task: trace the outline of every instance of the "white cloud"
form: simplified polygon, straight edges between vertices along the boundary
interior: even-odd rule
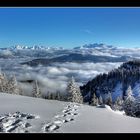
[[[9,50],[4,50],[0,52],[2,53],[1,54],[5,55],[6,56],[12,56],[13,55],[11,51]]]
[[[49,91],[55,92],[55,91],[59,90],[63,92],[65,92],[66,87],[69,77],[74,76],[76,80],[76,82],[80,85],[87,82],[95,77],[97,74],[110,71],[111,70],[118,67],[121,63],[72,63],[68,62],[64,63],[55,63],[51,66],[44,66],[32,67],[18,64],[23,60],[12,60],[14,59],[8,60],[7,60],[6,64],[5,61],[0,59],[0,65],[3,71],[10,74],[12,73],[16,74],[17,78],[19,81],[28,80],[33,80],[37,79],[39,81],[42,92],[45,94]],[[27,93],[28,91],[27,95],[29,95],[31,91],[32,87],[30,84],[22,84]]]
[[[85,33],[89,34],[93,34],[93,32],[91,30],[87,29],[86,29],[81,30]]]

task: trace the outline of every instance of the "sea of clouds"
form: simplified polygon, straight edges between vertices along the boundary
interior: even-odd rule
[[[97,75],[101,73],[106,73],[115,68],[119,67],[122,63],[74,63],[70,62],[62,63],[53,63],[52,65],[48,66],[44,66],[40,65],[36,67],[32,67],[27,65],[21,65],[20,62],[26,61],[22,59],[0,59],[0,61],[1,71],[5,72],[8,75],[15,74],[17,78],[18,81],[24,81],[26,82],[20,82],[20,84],[24,91],[24,94],[29,95],[31,94],[32,88],[32,84],[27,82],[25,81],[29,80],[37,80],[41,89],[42,93],[45,94],[49,91],[52,92],[60,91],[63,93],[65,93],[66,88],[68,80],[73,76],[75,79],[78,85],[80,86],[87,83],[90,79],[91,80]]]

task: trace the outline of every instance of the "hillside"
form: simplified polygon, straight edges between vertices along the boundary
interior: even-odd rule
[[[70,62],[83,63],[88,62],[92,62],[96,63],[103,62],[125,62],[132,59],[133,58],[126,56],[128,57],[123,56],[119,57],[103,56],[91,55],[85,55],[81,54],[74,53],[67,55],[65,55],[61,56],[52,58],[50,59],[42,58],[38,59],[34,59],[30,61],[21,63],[23,65],[36,66],[41,65],[46,66],[55,62],[61,62],[59,63]]]
[[[24,133],[25,131],[32,132],[41,132],[43,127],[45,123],[49,122],[54,116],[63,110],[67,103],[58,101],[55,101],[40,99],[24,96],[13,95],[4,93],[0,93],[0,125],[1,127],[0,132],[15,132]],[[29,114],[34,116],[36,118],[30,119],[25,119],[26,116],[24,115]],[[7,118],[7,121],[3,122],[2,118],[4,117]],[[24,127],[25,124],[27,124],[31,127]],[[11,114],[8,116],[9,112]],[[14,116],[15,114],[15,118]]]
[[[103,98],[104,100],[108,95],[110,92],[111,94],[114,102],[118,96],[121,96],[123,99],[125,95],[125,93],[129,85],[132,87],[133,95],[136,97],[140,95],[140,60],[133,60],[135,61],[130,61],[122,64],[121,66],[116,69],[114,69],[111,71],[105,74],[105,73],[97,75],[95,78],[90,81],[85,85],[80,87],[86,102],[90,102],[93,94],[94,92],[99,98],[100,94]]]
[[[95,107],[86,105],[82,105],[74,103],[56,101],[52,100],[47,100],[29,97],[0,93],[0,132],[15,133],[17,132],[22,133],[78,133],[121,133],[125,132],[134,133],[139,132],[140,128],[140,119],[126,116],[119,112],[112,111],[108,105],[106,108]]]

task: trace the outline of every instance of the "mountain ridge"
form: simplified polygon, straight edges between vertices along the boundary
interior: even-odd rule
[[[10,49],[11,50],[17,50],[15,49],[19,50],[23,50],[21,49],[25,50],[27,49],[36,50],[46,50],[53,49],[60,50],[58,49],[62,50],[60,49],[65,49],[67,48],[59,47],[51,47],[40,45],[27,46],[21,45],[12,45],[14,46],[0,48],[2,50]],[[103,43],[92,43],[90,44],[85,44],[81,46],[70,48],[71,49],[114,49],[119,48],[112,45],[107,45]]]
[[[104,96],[108,96],[110,92],[112,96],[112,98],[115,101],[118,96],[121,96],[121,98],[124,98],[127,89],[130,85],[132,88],[133,94],[135,97],[140,96],[140,59],[136,59],[138,60],[129,61],[125,63],[124,63],[119,67],[117,69],[113,69],[113,70],[107,73],[100,74],[98,75],[86,84],[80,87],[82,93],[85,98],[85,102],[89,102],[90,104],[93,94],[95,93],[97,97],[102,96],[104,100],[106,97]],[[117,97],[116,95],[117,94],[118,94]],[[115,95],[116,97],[113,97]],[[119,94],[118,92],[119,90]]]
[[[31,47],[26,46],[22,46],[18,45],[7,48],[0,48],[0,58],[20,58],[20,57],[24,58],[28,57],[35,58],[52,58],[56,57],[65,56],[67,57],[69,55],[73,57],[73,54],[78,55],[76,56],[80,55],[83,57],[87,55],[89,55],[89,57],[108,57],[112,58],[112,60],[122,57],[133,58],[140,58],[140,48],[123,48],[115,47],[111,45],[107,45],[102,43],[95,43],[93,44],[86,44],[80,47],[76,47],[71,49],[68,49],[60,47],[51,47],[35,45]],[[124,62],[123,60],[122,62]]]

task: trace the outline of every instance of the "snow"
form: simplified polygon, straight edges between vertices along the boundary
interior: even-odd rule
[[[112,97],[113,103],[117,98],[118,97],[122,97],[123,93],[122,87],[122,83],[118,83],[115,88],[113,92],[112,93]]]
[[[64,108],[66,104],[65,102],[55,101],[41,99],[29,97],[23,96],[13,95],[4,93],[0,93],[0,116],[5,116],[9,114],[9,113],[12,114],[19,111],[21,113],[19,114],[27,113],[32,114],[36,116],[36,119],[28,120],[27,122],[31,124],[32,128],[31,127],[30,132],[40,132],[40,131],[42,127],[42,123],[50,121],[51,119],[52,118]],[[8,122],[5,124],[3,125],[10,126],[11,123],[13,123],[13,120],[10,116],[10,121],[8,118]],[[17,118],[23,120],[23,118],[19,117]]]
[[[40,117],[36,116],[26,113],[28,114],[17,112],[14,113],[10,114],[12,113],[10,113],[1,117],[0,118],[1,128],[1,132],[27,132],[28,130],[27,128],[32,126],[31,124],[26,121],[30,119],[35,119]]]
[[[133,95],[136,96],[140,96],[140,83],[135,83],[135,85],[133,89],[132,88],[133,92]]]
[[[61,114],[55,116],[53,120],[52,118],[52,121],[46,124],[45,125],[43,129],[43,132],[52,132],[50,133],[55,132],[60,132],[60,128],[66,123],[69,123],[75,120],[75,118],[78,114],[78,108],[80,105],[73,103],[71,103],[67,105],[64,109]]]
[[[8,49],[15,50],[52,50],[50,49],[55,50],[62,50],[65,48],[59,47],[55,47],[41,46],[36,45],[32,46],[28,46],[14,45],[16,46],[12,46]]]
[[[131,117],[124,115],[124,112],[118,111],[113,111],[110,107],[106,105],[103,107],[98,106],[96,107],[74,103],[51,100],[28,97],[17,95],[13,95],[4,93],[0,93],[0,132],[9,133],[9,132],[14,133],[126,133],[135,133],[140,131],[140,119],[138,118]]]
[[[115,110],[117,111],[112,110],[110,106],[106,105],[105,106],[105,107],[107,110],[120,115],[125,115],[125,112],[123,111]]]
[[[8,55],[6,54],[7,57],[13,57],[17,56],[22,57],[41,57],[39,56],[48,57],[61,56],[67,54],[65,55],[73,53],[86,54],[98,56],[102,56],[119,57],[123,56],[130,57],[128,56],[135,58],[140,58],[140,48],[130,48],[116,47],[109,45],[103,44],[99,44],[95,43],[95,44],[84,45],[79,47],[77,47],[70,49],[64,49],[63,47],[59,47],[43,46],[38,45],[30,46],[25,46],[17,45],[6,48],[0,48],[0,52],[3,54],[3,51],[10,51],[10,55],[8,53]],[[13,55],[11,55],[12,52]],[[3,56],[5,55],[1,55]]]
[[[126,116],[121,113],[110,111],[111,110],[107,108],[91,107],[93,106],[84,105],[83,107],[82,105],[79,111],[80,112],[79,116],[76,118],[75,122],[72,122],[69,126],[68,124],[64,126],[64,125],[60,128],[60,132],[67,133],[139,133],[140,129],[140,119]]]

